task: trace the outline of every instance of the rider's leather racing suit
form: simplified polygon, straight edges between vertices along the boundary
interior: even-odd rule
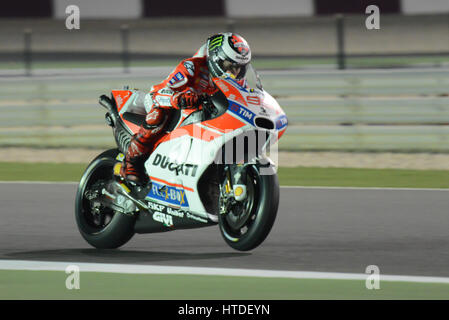
[[[169,76],[162,82],[152,87],[149,95],[152,104],[150,109],[146,116],[146,122],[140,128],[137,134],[132,137],[129,147],[125,156],[125,160],[120,173],[124,177],[132,181],[143,183],[147,181],[148,177],[145,173],[144,164],[152,152],[157,141],[165,132],[165,127],[169,120],[172,114],[171,108],[192,108],[196,105],[198,96],[202,94],[212,94],[217,90],[209,75],[206,57],[206,45],[203,45],[193,57],[181,61]]]

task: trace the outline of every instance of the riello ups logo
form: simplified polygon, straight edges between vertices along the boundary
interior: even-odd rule
[[[169,157],[160,155],[161,154],[156,154],[156,155],[153,161],[153,165],[161,167],[162,169],[166,169],[172,171],[176,171],[177,174],[180,174],[188,176],[189,175],[193,177],[195,177],[196,173],[197,173],[198,165],[196,165],[185,163],[181,164],[177,164],[171,161]]]

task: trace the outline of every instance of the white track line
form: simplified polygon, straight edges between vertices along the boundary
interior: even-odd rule
[[[68,181],[0,181],[0,184],[10,184],[8,185],[17,184],[43,184],[47,185],[51,184],[58,185],[62,184],[71,185],[76,185],[80,182]]]
[[[0,270],[21,270],[44,271],[65,271],[69,265],[75,265],[79,267],[80,272],[99,272],[129,274],[173,274],[196,275],[235,276],[275,278],[315,279],[352,280],[366,280],[369,274],[341,273],[298,271],[265,270],[257,269],[217,268],[189,267],[146,265],[118,264],[84,263],[76,262],[27,261],[21,260],[0,260]],[[413,276],[393,275],[380,275],[380,281],[418,282],[423,283],[449,283],[449,278],[443,277]]]
[[[281,188],[296,189],[321,189],[325,190],[327,189],[350,190],[378,190],[401,191],[444,191],[448,192],[449,188],[405,188],[397,187],[399,188],[391,187],[348,187],[326,186],[281,186]]]
[[[280,186],[281,188],[286,189],[312,189],[325,190],[329,189],[332,190],[336,189],[337,190],[378,190],[401,191],[444,191],[448,192],[449,188],[405,188],[383,187],[340,187],[334,186],[336,187],[330,186]],[[76,185],[80,182],[69,182],[35,181],[0,181],[0,184],[39,184],[52,185],[50,184],[58,185],[62,184],[69,185]]]

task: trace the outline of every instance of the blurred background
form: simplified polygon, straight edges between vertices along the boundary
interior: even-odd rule
[[[279,145],[285,165],[364,166],[363,162],[371,162],[366,166],[404,166],[421,161],[424,166],[449,169],[449,160],[445,156],[449,149],[449,0],[347,0],[343,1],[321,0],[250,0],[180,1],[126,0],[44,0],[32,2],[17,0],[2,4],[0,15],[0,146],[12,148],[105,148],[115,145],[110,129],[104,123],[104,110],[96,104],[98,96],[125,85],[145,90],[164,79],[180,60],[192,56],[212,33],[234,31],[246,38],[253,50],[253,64],[261,75],[265,89],[277,98],[289,117],[289,127]],[[365,25],[367,6],[375,4],[380,8],[380,30],[368,30]],[[80,29],[66,29],[66,7],[75,4],[80,8]],[[381,153],[387,154],[387,158],[375,158]],[[356,156],[368,152],[364,159]]]
[[[1,1],[0,15],[0,269],[16,267],[4,259],[32,260],[37,263],[48,261],[68,262],[125,263],[272,270],[369,273],[367,266],[379,267],[382,277],[381,290],[366,290],[364,277],[354,281],[311,279],[255,279],[169,275],[125,275],[82,272],[81,290],[66,290],[63,282],[67,274],[0,270],[0,299],[143,299],[408,299],[448,299],[449,249],[448,189],[449,185],[449,0],[44,0],[34,1]],[[275,97],[288,115],[289,126],[279,143],[279,181],[282,188],[276,222],[268,238],[256,253],[236,253],[226,246],[215,228],[170,232],[134,238],[123,250],[92,250],[78,233],[73,215],[73,206],[77,183],[52,184],[56,181],[78,181],[86,167],[100,152],[115,146],[111,128],[104,121],[105,109],[98,104],[98,96],[126,86],[147,90],[164,79],[182,59],[191,57],[211,34],[231,30],[242,35],[252,47],[253,64],[260,74],[264,88]],[[389,282],[384,275],[402,275],[401,282],[409,275],[443,277],[440,283]],[[66,7],[77,4],[80,11],[80,29],[66,29]],[[370,4],[380,8],[380,29],[367,30],[365,22],[369,15],[365,11]],[[22,181],[45,181],[38,185]],[[353,187],[381,188],[357,190]]]

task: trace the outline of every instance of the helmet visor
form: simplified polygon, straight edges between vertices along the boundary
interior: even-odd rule
[[[228,59],[224,59],[219,61],[219,65],[223,72],[238,80],[242,79],[245,77],[247,69],[248,64],[242,64],[232,61]]]

